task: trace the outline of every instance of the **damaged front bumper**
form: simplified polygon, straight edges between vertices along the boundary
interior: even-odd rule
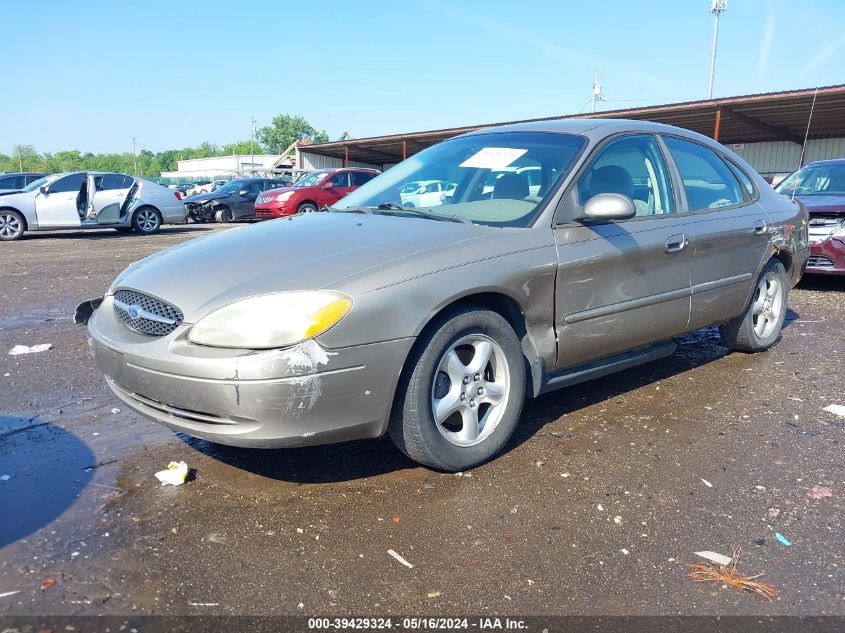
[[[380,436],[385,432],[398,375],[414,339],[403,339],[327,351],[313,339],[286,349],[259,351],[214,348],[191,344],[186,338],[189,325],[183,324],[167,336],[157,338],[131,331],[115,317],[112,298],[107,296],[88,321],[88,342],[97,367],[106,374],[107,383],[117,397],[133,409],[177,431],[223,444],[261,448],[313,445]]]

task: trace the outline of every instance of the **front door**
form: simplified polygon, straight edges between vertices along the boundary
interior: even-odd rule
[[[331,206],[351,192],[353,188],[350,183],[350,172],[339,172],[327,179],[320,187],[317,201],[320,209],[326,206]]]
[[[254,180],[245,184],[243,188],[245,192],[243,196],[239,195],[235,198],[230,206],[232,213],[234,219],[248,218],[254,216],[254,208],[255,202],[258,196],[264,189],[263,181],[259,180]]]
[[[88,219],[96,219],[98,224],[109,224],[118,223],[120,216],[120,212],[135,182],[131,176],[120,174],[103,174],[101,175],[92,175],[89,180],[89,188],[94,191],[93,199],[89,208]]]
[[[656,139],[649,135],[631,135],[614,139],[602,147],[561,202],[554,233],[558,256],[555,302],[555,323],[558,334],[558,370],[667,339],[686,330],[688,326],[690,302],[690,278],[689,239],[684,219],[676,215],[677,204],[663,153]],[[637,215],[629,220],[603,223],[572,221],[580,216],[584,205],[591,197],[601,193],[618,193],[632,198]]]
[[[75,173],[60,178],[52,182],[47,189],[47,193],[39,192],[36,197],[35,202],[36,215],[40,227],[71,227],[80,226],[81,218],[85,215],[88,202],[87,173]]]
[[[703,327],[737,316],[743,312],[755,281],[756,272],[766,258],[770,246],[769,217],[756,200],[756,193],[751,180],[737,166],[707,147],[685,139],[667,136],[663,138],[683,183],[687,208],[693,215],[694,222],[688,226],[692,246],[690,255],[692,296],[690,329]]]

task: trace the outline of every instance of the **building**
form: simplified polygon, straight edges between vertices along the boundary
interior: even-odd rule
[[[525,120],[536,121],[566,118],[622,118],[655,121],[693,130],[711,137],[731,147],[764,176],[769,177],[794,171],[801,163],[828,158],[845,157],[845,84],[819,88],[750,95],[600,112],[593,114],[562,115]],[[331,142],[297,148],[297,166],[301,169],[350,166],[371,167],[383,170],[429,146],[457,135],[492,125],[501,125],[506,123],[498,123]]]
[[[177,161],[177,171],[161,172],[161,178],[176,181],[188,182],[200,180],[228,179],[239,176],[260,175],[290,166],[293,160],[284,160],[284,156],[276,155],[254,154],[256,155],[236,155],[183,160]]]

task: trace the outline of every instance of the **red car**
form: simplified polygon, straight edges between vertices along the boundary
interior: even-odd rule
[[[381,173],[375,169],[343,168],[316,170],[302,177],[291,186],[265,191],[256,199],[254,213],[257,218],[273,218],[291,215],[296,213],[313,212],[332,205],[357,188]]]

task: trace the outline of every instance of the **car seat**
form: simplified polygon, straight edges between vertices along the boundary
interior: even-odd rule
[[[520,175],[513,173],[506,173],[496,180],[492,194],[492,199],[508,199],[523,200],[530,195],[528,182]]]

